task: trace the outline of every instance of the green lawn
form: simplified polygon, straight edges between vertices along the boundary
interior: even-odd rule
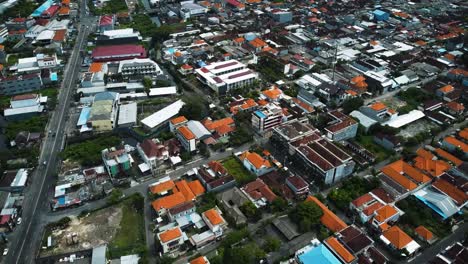
[[[16,54],[10,54],[8,57],[7,65],[10,66],[11,66],[15,65],[18,61],[18,55]]]
[[[109,254],[111,258],[118,258],[121,256],[132,254],[145,254],[146,250],[145,234],[144,215],[143,216],[144,198],[140,195],[135,195],[123,201],[121,205],[123,212],[122,219],[120,223],[120,227],[114,238],[109,245]]]
[[[253,174],[246,170],[244,166],[234,157],[230,157],[222,162],[222,163],[227,170],[235,179],[239,184],[244,184],[252,181],[256,178]]]
[[[373,140],[373,136],[371,135],[361,135],[357,137],[356,136],[356,141],[376,156],[376,162],[379,162],[384,160],[391,156],[391,152],[376,144]]]

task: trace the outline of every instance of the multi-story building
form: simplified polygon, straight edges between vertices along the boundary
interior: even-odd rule
[[[35,20],[34,19],[22,18],[14,18],[6,22],[5,23],[6,28],[7,26],[8,31],[15,31],[22,30],[26,30],[33,26],[35,22]]]
[[[112,15],[104,15],[99,18],[99,31],[102,32],[109,30],[113,30],[114,28],[114,21],[115,23],[114,16]]]
[[[296,119],[274,128],[272,139],[272,143],[288,151],[288,153],[296,163],[302,166],[312,172],[311,176],[315,176],[326,184],[332,184],[343,179],[351,174],[353,171],[355,164],[350,155],[326,139],[322,138],[318,130],[306,123],[302,123]]]
[[[184,244],[184,238],[182,230],[177,226],[175,227],[159,233],[157,234],[158,240],[159,240],[164,254],[173,252],[178,250],[180,246]]]
[[[207,85],[216,92],[221,95],[228,93],[232,89],[243,87],[251,84],[258,79],[258,74],[252,70],[248,69],[246,65],[236,60],[230,60],[228,61],[216,62],[195,70],[198,78],[201,82]]]
[[[193,132],[186,126],[182,126],[178,128],[175,131],[177,139],[178,138],[182,145],[188,152],[192,152],[196,150],[197,139]]]
[[[326,128],[325,126],[326,136],[331,140],[336,141],[340,141],[352,138],[356,136],[359,124],[355,120],[344,114],[339,111],[333,111],[328,113],[329,116],[333,118],[333,119]]]
[[[202,213],[202,218],[205,222],[210,230],[214,233],[216,237],[219,237],[223,235],[223,231],[227,228],[227,223],[224,219],[221,214],[221,211],[216,207],[211,209],[210,209]]]
[[[152,171],[165,161],[169,159],[169,150],[165,145],[160,143],[157,139],[146,139],[140,144],[139,142],[137,145],[137,150],[144,162],[150,167]]]
[[[115,177],[122,173],[124,173],[131,169],[130,157],[125,148],[118,149],[114,148],[110,148],[102,150],[102,158],[105,166],[108,172],[111,177]]]
[[[12,95],[30,92],[41,89],[43,83],[40,74],[33,73],[35,74],[17,75],[0,78],[0,94],[7,95]]]
[[[361,106],[359,110],[365,115],[376,121],[380,122],[384,122],[388,120],[397,115],[396,111],[387,107],[384,103],[380,102],[376,102],[366,106]]]
[[[163,74],[158,64],[152,60],[147,58],[143,59],[135,58],[133,59],[120,61],[119,64],[118,73],[122,74],[123,78],[136,79],[140,79],[146,76],[150,76],[150,77],[159,75]]]
[[[139,32],[131,28],[124,28],[126,29],[107,30],[100,34],[102,35],[97,36],[96,41],[97,45],[110,45],[133,44],[138,44],[142,39],[142,38]]]
[[[256,132],[260,134],[264,134],[282,123],[288,119],[284,116],[282,108],[276,104],[271,103],[264,106],[263,109],[259,110],[253,112],[251,120],[252,126]],[[264,136],[269,136],[268,134]]]
[[[125,44],[123,45],[100,46],[93,49],[91,57],[94,61],[102,62],[126,60],[136,58],[146,58],[147,54],[146,49],[141,45],[137,45]]]
[[[249,171],[253,173],[257,176],[260,176],[265,174],[273,170],[273,168],[269,160],[264,158],[258,154],[259,153],[246,151],[245,152],[241,154],[239,158],[242,162],[245,168]]]
[[[292,190],[297,197],[300,197],[308,194],[309,192],[309,185],[302,177],[295,175],[294,175],[287,177],[285,181],[287,186]]]
[[[43,112],[44,106],[47,102],[47,97],[43,97],[37,94],[25,94],[12,97],[10,102],[11,108],[4,109],[4,117],[8,120],[16,120],[28,118],[32,116],[37,115]]]
[[[57,58],[55,54],[53,55],[38,54],[34,57],[22,58],[18,59],[18,63],[14,66],[10,67],[10,70],[13,70],[18,72],[19,73],[39,73],[43,69],[52,69],[56,67],[58,63]]]

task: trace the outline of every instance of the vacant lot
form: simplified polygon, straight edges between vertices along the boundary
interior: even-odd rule
[[[245,169],[243,165],[235,157],[231,157],[223,161],[223,163],[222,163],[227,170],[235,179],[239,184],[244,184],[254,180],[255,176]]]
[[[431,129],[439,127],[437,125],[427,120],[419,120],[417,121],[412,123],[404,127],[398,134],[400,136],[407,138],[413,137],[418,134],[424,132],[430,132]]]
[[[108,255],[112,258],[118,258],[123,255],[134,254],[144,254],[145,250],[144,218],[143,215],[143,197],[139,195],[133,195],[118,204],[96,211],[82,218],[72,217],[69,225],[65,228],[52,231],[46,229],[46,234],[51,236],[54,246],[50,249],[43,250],[41,254],[43,256],[53,255],[87,249],[106,243],[108,248]],[[72,241],[71,236],[77,238]],[[46,237],[43,241],[47,241]]]

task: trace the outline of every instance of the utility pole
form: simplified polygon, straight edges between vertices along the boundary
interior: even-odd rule
[[[335,39],[335,48],[333,58],[333,67],[332,80],[334,83],[335,79],[335,74],[336,64],[336,60],[338,47],[338,43]]]

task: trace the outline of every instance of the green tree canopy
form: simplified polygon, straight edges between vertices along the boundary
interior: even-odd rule
[[[311,201],[304,201],[298,204],[295,208],[289,215],[290,219],[294,222],[299,225],[299,229],[303,232],[310,231],[314,225],[319,224],[320,218],[323,214],[323,212],[319,206],[315,203]]]

